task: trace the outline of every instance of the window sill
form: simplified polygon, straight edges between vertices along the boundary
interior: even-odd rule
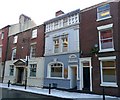
[[[108,16],[110,17],[100,18],[102,19],[98,19],[95,21],[100,21],[112,18],[112,16]]]
[[[61,77],[48,77],[46,78],[53,79],[66,79],[63,77],[59,78]]]
[[[31,40],[34,39],[38,38],[36,37],[32,37]]]
[[[108,52],[115,51],[115,49],[111,48],[112,49],[107,49],[101,50],[98,52]]]
[[[107,82],[100,84],[100,86],[111,87],[117,87],[119,86],[115,83],[110,83]]]

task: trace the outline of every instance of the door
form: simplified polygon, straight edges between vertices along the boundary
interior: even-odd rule
[[[20,67],[22,68],[18,68],[18,74],[17,79],[17,83],[22,83],[23,78],[24,68]]]
[[[83,90],[89,90],[90,92],[90,68],[88,67],[83,67]]]
[[[76,88],[77,86],[77,67],[71,67],[71,79],[70,80],[71,88]]]

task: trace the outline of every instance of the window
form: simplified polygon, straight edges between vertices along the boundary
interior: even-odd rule
[[[16,49],[15,47],[12,51],[12,60],[15,60],[16,58]]]
[[[32,44],[31,46],[30,53],[30,57],[35,57],[36,55],[36,44]]]
[[[13,43],[17,43],[18,36],[14,36],[14,40]]]
[[[50,77],[62,77],[63,75],[62,76],[63,72],[62,69],[63,71],[62,64],[60,63],[55,63],[50,65],[51,69]]]
[[[63,26],[67,26],[68,22],[68,20],[69,19],[65,18],[63,20]]]
[[[110,6],[111,5],[107,4],[105,5],[104,5],[100,7],[97,8],[97,18],[98,20],[103,19],[104,19],[110,18]]]
[[[62,39],[62,52],[67,52],[68,50],[68,37],[66,36],[65,35]]]
[[[54,29],[57,29],[58,27],[58,21],[54,22]]]
[[[12,76],[14,75],[14,65],[10,65],[10,71],[9,75]]]
[[[54,53],[59,53],[59,47],[60,43],[59,45],[59,39],[55,39],[54,42]]]
[[[100,51],[113,51],[114,50],[114,45],[113,45],[113,29],[111,27],[112,24],[106,25],[105,26],[101,26],[97,28],[101,30],[99,30],[99,49],[100,49]],[[109,28],[108,26],[110,26]],[[107,27],[108,27],[108,28]]]
[[[37,29],[36,29],[32,31],[32,38],[36,38],[37,36]]]
[[[4,32],[2,32],[1,35],[1,39],[4,39]]]
[[[116,77],[116,60],[115,62],[116,57],[114,56],[110,57],[103,57],[99,58],[100,62],[101,70],[101,81],[102,85],[107,85],[110,86],[108,85],[115,86],[117,82]]]
[[[36,72],[37,64],[30,64],[30,76],[35,77],[36,77]]]

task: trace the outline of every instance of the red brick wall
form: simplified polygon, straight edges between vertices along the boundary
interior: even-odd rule
[[[13,42],[14,36],[10,36],[9,38],[8,51],[8,60],[10,60],[12,55],[12,48],[16,47],[17,48],[16,55],[16,59],[23,59],[28,55],[29,57],[30,53],[30,47],[31,43],[37,42],[35,43],[37,43],[36,52],[36,57],[42,57],[44,53],[44,25],[40,25],[40,26],[35,27],[32,29],[27,30],[23,32],[16,34],[18,35],[18,39],[17,44],[13,44]],[[32,30],[36,29],[37,27],[37,31],[38,33],[37,38],[33,39],[31,38],[32,34]]]
[[[100,21],[96,21],[97,19],[97,8],[93,8],[87,11],[85,11],[81,12],[80,17],[81,17],[80,20],[81,18],[80,25],[80,48],[82,52],[81,57],[92,57],[92,65],[93,69],[92,70],[93,92],[99,93],[102,94],[102,87],[100,85],[100,64],[98,58],[99,57],[112,56],[117,56],[118,54],[118,50],[119,52],[120,48],[117,47],[120,47],[118,43],[118,33],[119,35],[118,28],[118,3],[110,3],[111,13],[112,18],[106,20]],[[99,52],[98,57],[95,57],[94,55],[90,53],[91,49],[92,48],[93,48],[95,44],[98,44],[99,46],[99,40],[97,27],[103,25],[110,24],[113,23],[113,30],[114,34],[113,32],[114,44],[115,52],[100,53]],[[110,89],[110,87],[106,87],[105,89],[105,93],[109,95],[119,95],[120,97],[120,87],[118,88],[111,87]],[[120,76],[120,74],[119,75],[118,73],[120,73],[120,68],[119,65],[120,61],[119,59],[119,63],[117,59],[116,58],[117,64],[117,76],[118,75]],[[118,79],[118,86],[120,86],[120,79]]]

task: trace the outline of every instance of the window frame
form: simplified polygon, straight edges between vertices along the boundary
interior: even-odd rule
[[[37,44],[36,43],[32,43],[30,46],[30,58],[36,57],[36,46]],[[33,49],[34,51],[34,56],[33,53]],[[32,48],[35,47],[34,49]]]
[[[9,74],[10,76],[14,76],[14,65],[10,65],[9,68],[10,66],[10,70]],[[12,74],[11,75],[11,73],[12,73]]]
[[[112,56],[108,57],[99,57],[100,65],[100,72],[101,84],[99,85],[104,86],[119,87],[117,85],[117,75],[115,73],[116,81],[116,82],[104,82],[103,79],[103,70],[102,61],[115,61],[116,63],[115,58],[116,60],[116,56]],[[116,65],[115,67],[115,72],[116,70]],[[111,68],[110,67],[110,69],[111,69]]]
[[[30,74],[29,74],[29,77],[37,77],[37,64],[30,64]],[[34,74],[31,74],[31,73],[34,73]],[[33,70],[35,70],[34,72]],[[35,75],[34,75],[35,74]]]
[[[105,20],[111,18],[110,5],[111,4],[107,4],[97,7],[97,21]],[[109,15],[106,17],[101,18],[99,17],[100,13],[107,12],[105,11],[109,11]],[[107,6],[109,7],[105,9],[104,7]],[[98,10],[101,8],[103,10]]]
[[[99,52],[106,52],[111,51],[115,51],[114,46],[113,32],[113,24],[107,24],[109,25],[105,25],[97,27],[99,36]],[[105,31],[103,30],[112,30],[112,46],[114,47],[110,48],[102,49],[101,44],[101,31]]]
[[[11,59],[14,60],[16,59],[16,53],[17,49],[15,48],[13,48],[12,51],[12,55]]]
[[[1,39],[4,39],[4,32],[1,32]]]
[[[59,62],[52,62],[48,64],[48,71],[46,72],[48,72],[47,76],[48,78],[52,78],[63,79],[64,77],[64,67],[63,63]],[[63,65],[59,67],[63,67],[62,68],[62,73],[61,71],[62,76],[60,77],[52,77],[51,74],[51,67],[58,67],[58,66],[50,66],[55,64],[59,64]]]
[[[18,40],[18,36],[16,34],[14,37],[13,43],[16,44]]]
[[[62,40],[62,48],[62,52],[68,52],[68,35],[66,35],[61,38]],[[65,51],[63,50],[65,47],[64,48],[65,44],[64,39],[67,39],[67,50]]]
[[[56,55],[56,53],[60,53],[60,39],[59,38],[55,38],[53,39],[54,45],[54,52]],[[57,52],[55,52],[56,50],[57,49],[58,49]],[[56,42],[57,42],[57,43],[56,44]],[[57,45],[58,45],[58,46],[57,47]]]
[[[39,30],[35,29],[33,30],[32,31],[32,37],[30,38],[34,39],[32,38],[37,38],[38,33],[36,32]]]

